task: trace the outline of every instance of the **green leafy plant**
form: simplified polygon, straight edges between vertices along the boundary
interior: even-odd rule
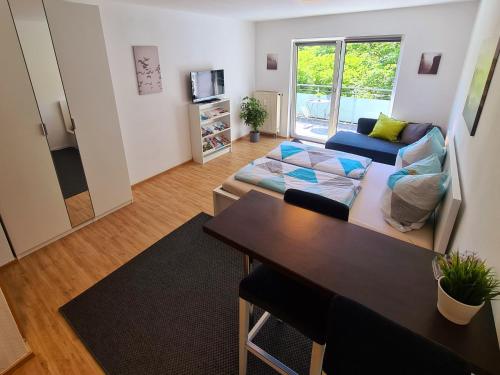
[[[240,114],[240,118],[244,121],[246,125],[250,126],[253,132],[258,132],[263,125],[266,119],[268,114],[266,110],[260,101],[255,98],[251,97],[244,97],[241,106]]]
[[[486,266],[485,262],[472,253],[462,254],[456,251],[445,257],[440,257],[438,261],[443,277],[440,281],[441,286],[446,293],[453,298],[462,303],[475,306],[481,305],[483,302],[495,299],[500,293],[500,282],[496,277],[495,273],[492,268]]]
[[[354,97],[370,99],[390,99],[392,89],[395,81],[400,51],[400,42],[351,42],[346,44],[346,51],[343,72],[342,97]],[[297,92],[305,94],[313,94],[327,96],[332,94],[335,45],[308,45],[299,47],[297,54]],[[388,90],[382,92],[374,89],[381,89]]]

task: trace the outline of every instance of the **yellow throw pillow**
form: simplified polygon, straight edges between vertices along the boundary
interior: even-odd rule
[[[369,135],[371,137],[387,140],[392,142],[396,142],[400,133],[405,127],[407,124],[407,122],[394,119],[387,116],[381,113],[372,131]]]

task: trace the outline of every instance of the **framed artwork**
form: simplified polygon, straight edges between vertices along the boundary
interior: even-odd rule
[[[162,85],[160,64],[159,62],[158,47],[154,46],[133,46],[133,50],[137,79],[138,89],[139,95],[158,93],[162,92]]]
[[[426,52],[428,53],[422,53],[420,61],[419,69],[418,70],[418,74],[422,74],[437,75],[442,55],[441,53]]]
[[[277,70],[278,68],[278,55],[269,53],[268,55],[267,53],[267,70]]]
[[[465,105],[463,111],[463,116],[471,136],[474,136],[479,122],[482,111],[494,73],[500,53],[500,39],[490,38],[484,41],[480,49],[479,55]]]

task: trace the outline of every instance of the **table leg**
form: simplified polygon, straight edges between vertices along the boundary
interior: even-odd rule
[[[253,265],[253,261],[249,256],[245,254],[244,257],[244,277],[248,276],[252,270]],[[249,318],[250,326],[253,326],[254,320],[254,309],[253,304],[249,304]]]
[[[244,255],[244,277],[248,276],[252,270],[253,262],[253,261],[248,255]]]

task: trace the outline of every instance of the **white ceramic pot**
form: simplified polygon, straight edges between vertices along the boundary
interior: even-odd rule
[[[484,305],[484,301],[481,305],[476,306],[470,305],[465,304],[458,301],[453,298],[446,293],[441,286],[441,281],[443,278],[441,277],[438,281],[438,294],[437,307],[440,313],[446,318],[452,322],[461,325],[465,325],[469,324],[471,320]]]

